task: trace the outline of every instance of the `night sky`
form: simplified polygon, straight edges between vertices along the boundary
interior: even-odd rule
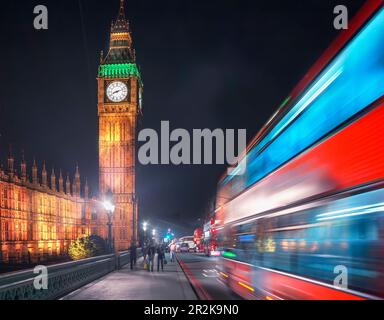
[[[359,0],[343,1],[309,0],[294,1],[218,0],[127,0],[126,13],[131,25],[137,57],[144,83],[144,116],[140,119],[139,128],[152,128],[159,131],[161,119],[170,121],[171,129],[180,128],[188,129],[221,128],[247,129],[248,139],[252,138],[338,33],[333,27],[333,7],[338,4],[346,4],[352,17],[364,1]],[[119,0],[31,0],[1,2],[0,21],[1,48],[0,53],[1,72],[0,83],[0,148],[1,162],[5,165],[10,143],[18,161],[23,148],[30,167],[34,155],[40,167],[44,159],[50,172],[52,166],[72,175],[78,162],[83,179],[86,175],[95,194],[98,188],[98,150],[97,95],[96,78],[100,52],[107,49],[111,20],[117,16]],[[140,217],[154,221],[158,219],[184,225],[191,230],[204,215],[207,204],[214,195],[216,183],[225,170],[224,166],[139,166],[137,170],[137,184],[140,201]],[[49,30],[39,32],[33,28],[33,8],[40,4],[47,5],[49,12]]]

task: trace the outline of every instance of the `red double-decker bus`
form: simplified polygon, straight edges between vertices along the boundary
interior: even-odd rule
[[[216,217],[212,217],[208,222],[204,224],[203,231],[203,244],[204,252],[206,256],[220,256],[221,252],[220,251],[220,247],[218,240],[218,226],[219,228],[218,221],[214,218]]]
[[[195,245],[196,251],[197,252],[202,252],[204,251],[203,240],[203,229],[201,228],[196,228],[194,232],[194,242],[196,246]]]
[[[245,174],[239,175],[227,175],[219,182],[216,211],[221,222],[224,251],[222,277],[231,288],[244,298],[251,299],[368,299],[384,298],[384,18],[383,1],[368,1],[349,25],[349,29],[343,32],[288,97],[276,113],[255,138],[247,149]],[[241,172],[240,168],[236,168],[232,173]]]

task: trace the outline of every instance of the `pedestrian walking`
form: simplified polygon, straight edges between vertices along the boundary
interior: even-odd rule
[[[148,241],[145,241],[142,246],[143,261],[144,269],[147,270],[148,268],[148,261],[147,257],[148,251],[149,246]]]
[[[175,256],[176,246],[175,242],[172,242],[170,246],[170,261],[173,262],[174,262]]]
[[[154,264],[154,260],[156,252],[156,249],[154,245],[153,241],[151,241],[148,247],[147,253],[148,267],[148,272],[153,272]]]
[[[131,242],[130,251],[130,266],[131,270],[133,270],[133,266],[137,265],[136,264],[137,256],[137,247],[135,242],[133,241]]]
[[[143,248],[142,249],[144,262],[145,262],[147,257],[148,243],[146,240],[143,244]]]
[[[165,253],[164,249],[162,245],[158,245],[157,250],[157,270],[159,273],[160,266],[161,264],[161,268],[163,272],[164,270],[164,265]]]

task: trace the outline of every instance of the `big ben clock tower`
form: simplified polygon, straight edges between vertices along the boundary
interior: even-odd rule
[[[115,251],[127,250],[130,245],[131,240],[137,239],[137,199],[135,191],[135,142],[137,117],[141,113],[142,85],[140,74],[136,62],[135,52],[133,48],[131,31],[125,13],[124,0],[120,0],[120,7],[117,19],[111,23],[110,43],[108,52],[105,56],[101,55],[98,77],[98,105],[99,127],[99,191],[102,198],[108,194],[112,194],[115,207],[113,215],[113,235]]]

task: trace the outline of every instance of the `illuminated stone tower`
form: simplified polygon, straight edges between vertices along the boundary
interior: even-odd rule
[[[140,74],[136,62],[135,52],[133,48],[131,31],[125,13],[124,0],[120,0],[120,7],[117,19],[112,22],[111,28],[109,49],[106,55],[101,54],[98,76],[98,105],[99,127],[99,188],[101,199],[111,192],[116,207],[113,217],[113,237],[116,250],[124,250],[128,248],[132,239],[137,239],[137,200],[135,190],[135,142],[137,117],[141,113],[142,85]]]

